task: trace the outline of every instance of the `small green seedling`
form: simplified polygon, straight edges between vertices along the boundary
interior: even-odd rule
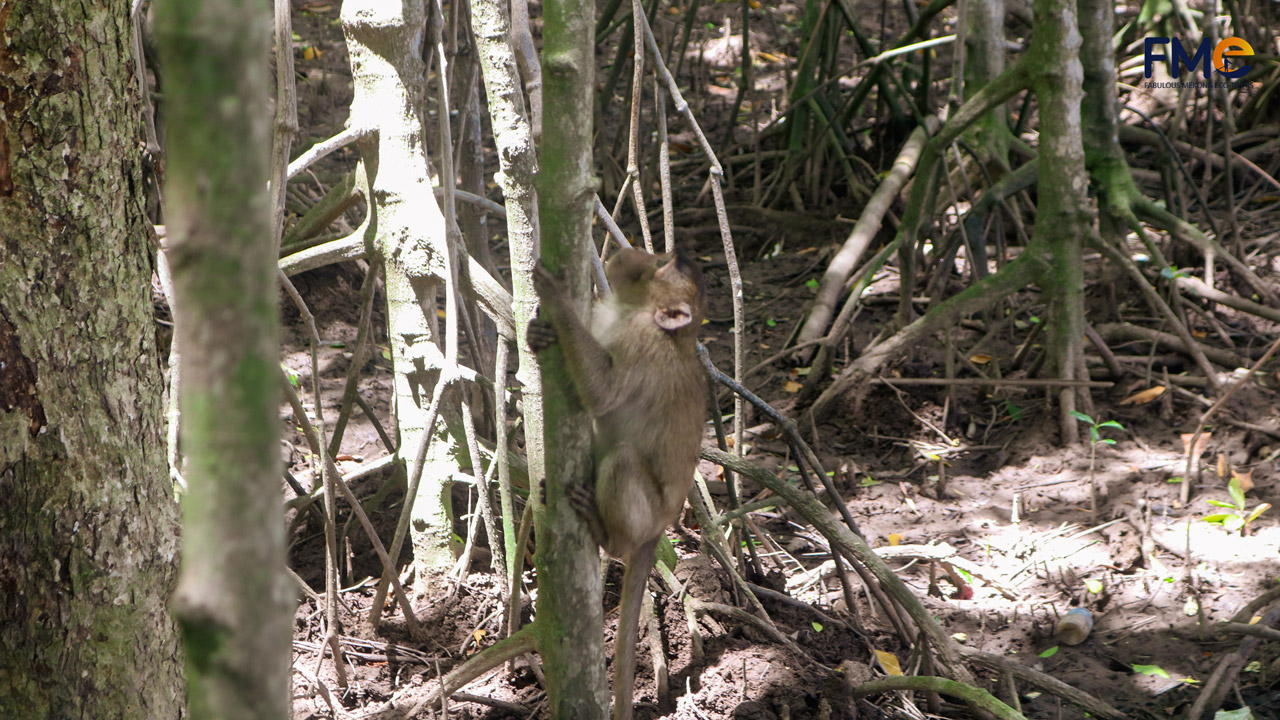
[[[1105,428],[1125,429],[1120,423],[1113,421],[1097,422],[1087,414],[1072,410],[1071,416],[1088,426],[1090,435],[1090,460],[1089,469],[1091,496],[1091,513],[1095,523],[1098,519],[1098,489],[1095,475],[1096,455],[1097,445],[1102,444],[1114,445],[1116,441],[1110,438],[1103,438],[1100,431]]]
[[[1231,498],[1231,503],[1213,500],[1208,500],[1209,504],[1231,510],[1233,512],[1211,514],[1204,517],[1205,521],[1214,524],[1219,524],[1226,530],[1230,532],[1239,532],[1243,535],[1252,522],[1272,506],[1268,503],[1261,503],[1247,513],[1247,500],[1239,477],[1232,477],[1228,485],[1228,491]]]
[[[1122,425],[1115,421],[1096,422],[1087,414],[1075,411],[1071,411],[1071,415],[1077,420],[1086,424],[1089,428],[1091,445],[1096,445],[1101,443],[1113,445],[1116,441],[1110,438],[1102,438],[1099,431],[1104,428],[1114,428],[1122,430],[1124,429]]]
[[[1135,673],[1145,675],[1163,678],[1170,679],[1170,675],[1164,669],[1157,665],[1149,665],[1135,664],[1131,666]]]

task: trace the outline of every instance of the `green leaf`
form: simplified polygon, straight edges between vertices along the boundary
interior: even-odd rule
[[[873,487],[881,484],[881,481],[875,480],[871,475],[865,475],[859,482],[859,487]]]
[[[1015,422],[1021,419],[1022,411],[1020,407],[1011,401],[1006,401],[1006,411],[1011,420],[1015,421]]]
[[[1239,477],[1232,476],[1228,486],[1228,491],[1237,508],[1242,509],[1246,506],[1245,494]]]
[[[815,632],[819,632],[819,633],[823,631],[823,625],[816,621],[811,623],[811,625]]]
[[[1094,420],[1088,415],[1084,413],[1077,411],[1071,411],[1070,415],[1079,421],[1092,425],[1094,424]]]
[[[1158,665],[1142,665],[1136,664],[1132,666],[1135,673],[1152,676],[1161,677],[1166,679],[1170,679],[1169,674]]]
[[[1089,593],[1096,594],[1101,594],[1103,590],[1103,585],[1101,581],[1094,579],[1085,579],[1085,586]]]
[[[1244,527],[1244,519],[1238,515],[1230,515],[1224,519],[1223,524],[1224,529],[1230,532],[1236,532],[1240,530]]]
[[[1219,710],[1215,713],[1214,720],[1253,720],[1254,717],[1249,707],[1246,706],[1235,710]]]
[[[1211,500],[1207,500],[1207,503],[1214,506],[1219,507],[1231,509],[1235,509],[1237,507],[1235,505],[1223,501]]]
[[[1246,524],[1251,523],[1272,506],[1268,503],[1262,503],[1253,510],[1245,519]]]
[[[1060,647],[1055,645],[1045,650],[1037,655],[1041,658],[1047,658],[1051,657],[1057,653]]]
[[[1181,484],[1183,481],[1183,477],[1179,476],[1174,476],[1167,479],[1167,482],[1171,484]]]
[[[805,287],[811,290],[816,290],[818,286],[818,280],[811,278],[805,282]]]
[[[1234,517],[1234,515],[1226,513],[1221,513],[1219,514],[1215,514],[1209,515],[1203,518],[1204,521],[1211,524],[1223,524],[1228,517]]]
[[[1101,443],[1110,445],[1114,445],[1116,444],[1116,440],[1109,438],[1105,438],[1100,441]]]
[[[777,326],[776,320],[772,318],[768,318],[766,321],[766,327],[773,328]]]
[[[1123,430],[1125,428],[1119,422],[1115,421],[1104,421],[1106,422],[1099,423],[1096,427],[1102,428],[1106,428],[1110,427],[1119,429]]]

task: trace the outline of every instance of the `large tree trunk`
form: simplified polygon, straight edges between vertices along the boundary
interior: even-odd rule
[[[131,76],[129,2],[71,3],[39,0],[0,7],[0,302],[0,599],[0,718],[179,718],[184,716],[183,679],[175,626],[166,605],[176,575],[177,511],[165,464],[161,376],[152,324],[148,227],[142,200],[136,86]]]
[[[447,347],[436,321],[437,294],[449,276],[444,216],[433,194],[424,125],[427,66],[423,59],[426,6],[421,0],[390,4],[376,0],[346,0],[341,15],[351,62],[354,88],[350,125],[372,131],[360,142],[361,158],[371,185],[366,240],[371,259],[384,265],[389,337],[394,369],[394,408],[401,460],[413,461],[426,432],[432,435],[417,489],[411,486],[412,520],[409,526],[417,575],[415,594],[420,598],[438,591],[455,560],[450,489],[459,472],[456,452],[462,445],[449,430],[442,412],[430,429],[430,403]],[[381,614],[381,599],[391,578],[383,575],[370,619],[376,622]],[[401,546],[393,541],[390,551],[393,561],[398,561]],[[395,535],[403,540],[403,520]]]

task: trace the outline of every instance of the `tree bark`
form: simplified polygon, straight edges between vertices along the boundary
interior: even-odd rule
[[[1074,0],[1036,0],[1032,44],[1035,62],[1033,85],[1039,109],[1041,138],[1039,186],[1036,227],[1027,251],[1045,254],[1048,262],[1040,281],[1050,305],[1046,351],[1057,371],[1054,375],[1060,379],[1088,379],[1083,352],[1084,323],[1082,239],[1094,234],[1091,221],[1097,210],[1088,196],[1089,180],[1085,167],[1084,134],[1080,110],[1083,97],[1083,71],[1079,56],[1081,43]],[[1058,391],[1059,419],[1063,442],[1070,445],[1078,440],[1078,423],[1071,415],[1078,399],[1087,401],[1087,390],[1066,386]]]
[[[128,1],[72,3],[38,0],[0,8],[0,327],[0,525],[0,718],[181,718],[186,714],[176,625],[165,604],[174,584],[178,548],[177,513],[165,457],[162,374],[153,329],[149,238],[153,237],[143,206],[138,99],[133,69]]]
[[[181,440],[189,489],[184,501],[184,547],[182,576],[174,601],[187,653],[188,694],[192,718],[283,719],[288,713],[292,597],[286,584],[284,522],[280,501],[278,287],[267,181],[271,153],[269,115],[261,109],[269,95],[267,72],[269,5],[251,0],[166,0],[156,5],[156,35],[165,73],[168,167],[166,190],[175,326],[181,353]]]
[[[534,505],[538,536],[537,565],[539,571],[538,622],[552,718],[602,718],[608,706],[603,658],[601,589],[597,546],[567,500],[566,489],[570,484],[591,482],[591,422],[577,401],[558,346],[551,346],[540,360],[545,407],[545,506]],[[566,270],[583,312],[589,295],[588,254],[595,252],[589,241],[596,186],[592,160],[592,91],[594,87],[594,3],[587,0],[560,0],[544,3],[543,68],[545,107],[557,109],[544,125],[539,157],[538,190],[542,259],[552,272]]]
[[[351,125],[372,130],[359,145],[371,188],[369,235],[365,240],[371,256],[384,263],[390,341],[394,371],[394,408],[401,456],[412,458],[427,431],[428,407],[443,357],[436,317],[437,293],[442,278],[448,278],[445,220],[432,190],[424,130],[426,66],[423,61],[426,8],[420,0],[389,4],[372,0],[349,0],[342,5],[342,21],[351,61],[355,93],[352,105]],[[461,446],[438,417],[421,477],[427,479],[411,500],[414,561],[419,576],[415,594],[420,597],[444,577],[454,563],[449,487],[458,470],[454,448]],[[393,542],[392,558],[397,559],[399,549]],[[384,577],[378,588],[381,593],[389,579]]]

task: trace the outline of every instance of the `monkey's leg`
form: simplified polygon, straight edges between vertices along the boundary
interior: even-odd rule
[[[653,561],[657,541],[656,537],[639,546],[625,558],[626,566],[623,578],[615,647],[614,668],[614,691],[615,699],[613,711],[614,720],[631,720],[634,702],[634,685],[638,623],[645,586]],[[657,642],[659,638],[651,638],[649,642]]]
[[[579,484],[573,484],[567,488],[567,494],[570,504],[586,524],[593,538],[600,547],[607,547],[608,537],[604,525],[597,507],[596,497],[593,487]]]
[[[595,508],[605,535],[605,542],[601,544],[610,555],[624,559],[640,546],[660,535],[667,525],[662,515],[662,498],[659,485],[653,475],[645,458],[630,443],[618,442],[598,453],[595,494]]]

